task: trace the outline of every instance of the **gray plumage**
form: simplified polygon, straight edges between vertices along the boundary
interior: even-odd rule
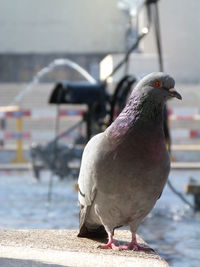
[[[114,229],[121,226],[129,225],[132,233],[135,233],[139,225],[146,215],[151,211],[162,192],[165,184],[167,180],[170,168],[170,161],[164,138],[163,127],[163,109],[165,102],[172,97],[182,98],[174,89],[175,82],[170,76],[163,73],[152,73],[141,80],[137,85],[130,96],[126,106],[117,118],[104,132],[97,135],[90,140],[84,149],[78,182],[79,188],[80,220],[80,229],[79,236],[88,237],[92,234],[96,235],[105,233],[104,227],[107,233],[113,233]]]

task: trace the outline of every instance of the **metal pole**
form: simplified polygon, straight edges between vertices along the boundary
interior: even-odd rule
[[[158,53],[159,69],[162,73],[164,70],[163,61],[162,50],[161,39],[160,24],[159,15],[158,4],[156,1],[154,4],[154,21],[155,33],[157,49]]]

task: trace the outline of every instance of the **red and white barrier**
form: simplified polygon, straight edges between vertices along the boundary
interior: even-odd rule
[[[9,119],[11,118],[18,119],[17,128],[15,132],[11,132],[5,131],[6,129],[6,125],[4,128],[4,139],[7,140],[16,140],[31,139],[31,132],[27,131],[28,132],[23,132],[22,129],[22,118],[25,117],[30,117],[31,115],[31,111],[27,109],[25,110],[21,110],[17,107],[11,107],[7,106],[9,107],[5,107],[5,111],[1,111],[0,113],[3,114],[4,118],[5,119]]]
[[[5,140],[29,140],[33,137],[32,136],[31,132],[27,131],[25,132],[5,132]]]
[[[56,109],[51,109],[52,108],[48,109],[33,109],[31,113],[32,115],[32,119],[52,119],[56,117],[57,113]],[[64,109],[64,108],[59,110],[59,117],[80,117],[84,114],[85,110],[86,109]]]
[[[170,116],[169,114],[169,119],[173,121],[199,121],[200,119],[200,114],[190,115],[184,115],[186,116],[182,115],[175,115],[171,114]]]
[[[170,120],[177,121],[185,120],[196,121],[200,120],[200,109],[198,108],[186,107],[184,108],[172,108],[168,109],[168,115]],[[32,119],[52,119],[56,117],[56,109],[50,109],[32,109],[31,114]],[[59,117],[80,117],[84,114],[85,110],[86,109],[77,109],[65,108],[61,108],[59,112]]]
[[[200,119],[200,109],[196,107],[176,107],[178,108],[174,108],[168,109],[168,115],[170,120],[177,121],[181,121],[185,120],[190,121],[199,121]]]
[[[17,119],[25,117],[29,117],[33,120],[45,120],[49,119],[53,120],[56,116],[56,108],[48,108],[46,109],[36,109],[28,110],[30,109],[22,110],[8,110],[1,115],[6,119],[13,118]],[[200,120],[200,108],[190,107],[179,107],[175,108],[168,109],[168,113],[170,121],[196,121]],[[48,131],[40,131],[36,129],[31,129],[31,131],[27,131],[25,132],[19,129],[15,132],[6,132],[4,126],[3,132],[4,130],[3,137],[6,140],[38,140],[37,136],[43,136],[42,140],[49,135]],[[182,129],[171,129],[171,134],[172,138],[181,138],[185,139],[196,138],[200,138],[200,129]],[[70,108],[61,108],[59,111],[59,116],[61,119],[71,117],[79,119],[83,114],[85,112],[85,108],[76,108],[78,109]],[[0,109],[0,115],[2,112]],[[1,132],[0,135],[1,138]]]
[[[29,110],[17,110],[15,111],[9,111],[5,112],[5,117],[8,118],[13,118],[26,117],[30,117],[31,115],[31,111]]]
[[[22,163],[27,162],[27,161],[23,154],[23,141],[24,139],[29,137],[29,132],[23,132],[23,117],[29,117],[32,115],[31,114],[30,110],[23,110],[18,106],[7,106],[3,107],[0,107],[0,112],[4,115],[0,115],[5,117],[3,118],[14,118],[16,121],[16,131],[14,132],[6,132],[4,128],[4,135],[3,146],[5,138],[7,140],[9,139],[16,140],[17,147],[16,148],[16,155],[12,162],[15,163]]]
[[[190,138],[200,138],[200,130],[190,130]]]
[[[63,110],[65,109],[59,111],[59,117],[76,116],[82,116],[84,114],[84,110]]]

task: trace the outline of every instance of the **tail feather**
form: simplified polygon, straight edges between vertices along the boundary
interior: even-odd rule
[[[94,229],[89,229],[84,225],[86,224],[83,224],[79,231],[78,237],[80,237],[84,238],[84,237],[92,239],[104,239],[108,237],[108,235],[103,225],[98,226],[98,228]]]
[[[85,206],[81,206],[80,208],[79,217],[79,230],[78,237],[84,237],[92,239],[103,239],[108,237],[107,233],[103,225],[101,225],[94,229],[88,229],[85,224],[90,208],[89,206],[83,207]]]

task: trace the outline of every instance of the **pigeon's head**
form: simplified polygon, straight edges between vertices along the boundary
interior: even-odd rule
[[[174,79],[170,76],[164,73],[160,72],[156,72],[150,74],[146,76],[140,81],[136,87],[136,88],[139,92],[140,95],[145,98],[150,96],[152,100],[152,98],[157,102],[165,102],[169,99],[174,97],[181,100],[182,98],[180,94],[175,90],[175,83]]]

